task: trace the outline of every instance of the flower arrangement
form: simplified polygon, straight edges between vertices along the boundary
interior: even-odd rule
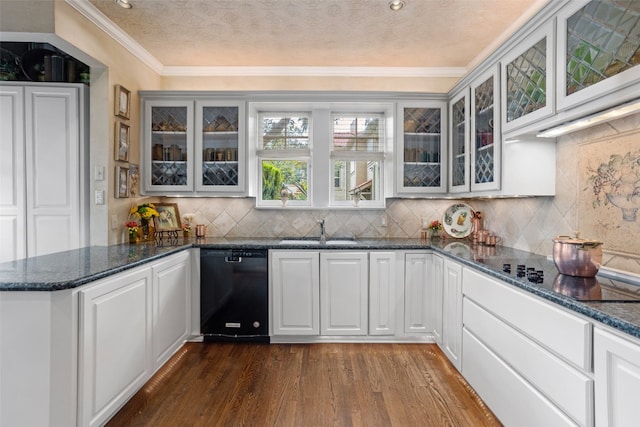
[[[148,221],[155,217],[159,217],[159,214],[155,207],[155,205],[151,203],[141,204],[133,207],[130,211],[130,215],[134,215],[144,220]]]
[[[191,231],[191,226],[190,224],[185,222],[182,225],[183,232],[188,233],[192,232]]]
[[[193,213],[186,213],[188,214],[184,214],[183,218],[182,227],[185,236],[186,238],[191,231],[192,229],[192,223],[195,216],[195,214]]]
[[[434,220],[429,224],[428,229],[434,231],[438,231],[442,230],[443,227],[439,220]]]
[[[127,228],[130,243],[133,243],[137,241],[138,226],[137,222],[133,221],[130,221],[125,223],[125,227]]]

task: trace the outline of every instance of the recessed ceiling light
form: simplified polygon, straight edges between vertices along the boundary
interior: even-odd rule
[[[123,8],[128,9],[130,9],[134,6],[128,1],[130,0],[115,0],[115,3]]]
[[[398,11],[404,7],[405,6],[405,2],[401,0],[393,0],[389,2],[389,8],[394,11]]]

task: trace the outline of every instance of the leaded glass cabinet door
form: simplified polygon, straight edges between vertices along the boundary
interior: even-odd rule
[[[244,103],[233,101],[216,101],[196,101],[195,167],[195,187],[198,192],[242,193],[245,187],[244,148]]]
[[[608,95],[610,103],[620,103],[637,97],[637,93],[623,90],[640,78],[640,1],[628,1],[574,0],[558,13],[558,83],[557,88],[558,109],[563,110]]]
[[[498,73],[497,66],[475,80],[471,87],[471,110],[472,114],[471,133],[471,191],[496,190],[500,189],[500,165],[501,143],[500,120],[498,98]]]
[[[470,145],[470,94],[468,86],[464,91],[453,97],[449,104],[450,139],[449,150],[449,189],[450,193],[467,192],[470,190],[470,155],[469,151]]]
[[[501,87],[503,114],[502,131],[506,133],[514,129],[552,115],[554,102],[554,79],[555,71],[553,67],[553,23],[551,22],[530,35],[501,60]]]
[[[401,194],[410,193],[441,193],[446,191],[446,174],[444,170],[446,159],[446,103],[435,101],[419,103],[398,103],[398,118],[402,121],[398,122],[397,177],[397,192]]]
[[[193,190],[193,160],[192,156],[193,138],[193,102],[186,100],[150,100],[145,102],[143,136],[144,134],[142,159],[143,159],[144,188],[146,192],[169,194],[174,193],[182,193]]]

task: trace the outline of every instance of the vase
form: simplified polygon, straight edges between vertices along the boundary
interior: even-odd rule
[[[190,231],[188,231],[184,230],[183,233],[183,237],[185,238],[189,238],[190,236]]]
[[[151,224],[150,226],[150,221],[147,219],[141,218],[141,238],[143,241],[147,241],[151,239],[153,234]]]
[[[129,239],[129,243],[132,244],[136,244],[137,242],[138,235],[137,234],[137,230],[133,230],[128,232]]]

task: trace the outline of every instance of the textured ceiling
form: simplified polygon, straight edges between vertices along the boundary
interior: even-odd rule
[[[405,0],[406,6],[396,13],[388,8],[389,0],[129,0],[135,6],[128,11],[116,5],[114,0],[88,0],[165,66],[270,66],[368,67],[467,67],[484,50],[505,36],[505,30],[513,31],[512,25],[524,16],[528,17],[542,6],[542,0]]]

